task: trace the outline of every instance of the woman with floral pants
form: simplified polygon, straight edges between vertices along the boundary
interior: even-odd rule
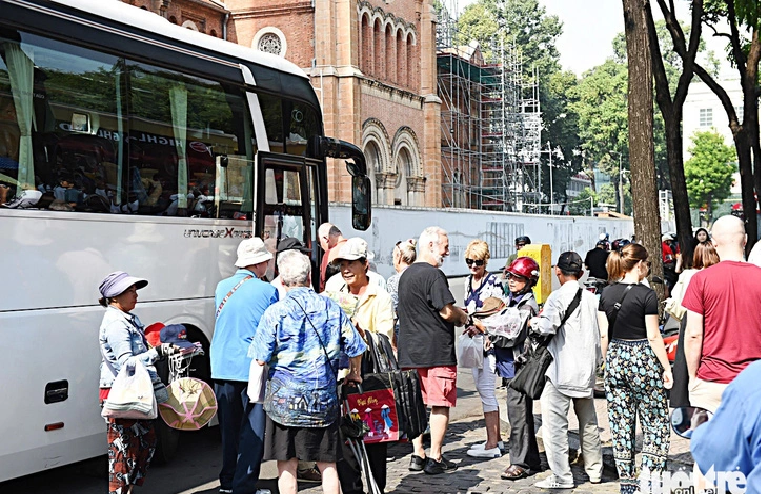
[[[634,470],[636,418],[639,414],[644,437],[643,446],[642,471],[657,474],[665,470],[670,436],[666,390],[671,388],[673,378],[658,324],[658,300],[653,290],[639,283],[649,272],[648,252],[640,244],[629,244],[619,252],[614,251],[609,256],[607,266],[610,280],[617,282],[605,288],[601,297],[598,319],[601,333],[601,341],[605,363],[605,384],[614,457],[620,480],[620,493],[633,494],[639,485]]]

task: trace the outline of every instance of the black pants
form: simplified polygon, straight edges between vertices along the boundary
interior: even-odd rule
[[[341,449],[337,464],[337,470],[343,494],[363,494],[364,492],[361,471],[359,461],[353,454],[350,447],[347,445],[344,437],[340,434],[340,441]],[[386,473],[387,443],[365,444],[366,450],[371,472],[381,492],[385,492],[386,480]]]
[[[534,471],[539,471],[541,467],[541,461],[534,429],[533,406],[533,401],[524,394],[509,387],[510,379],[505,379],[507,390],[507,412],[510,425],[509,452],[510,464]]]
[[[687,315],[685,313],[680,325],[680,332],[678,340],[678,344],[672,369],[673,381],[672,389],[668,392],[670,406],[674,408],[690,405],[688,387],[689,378],[684,350],[684,341]]]

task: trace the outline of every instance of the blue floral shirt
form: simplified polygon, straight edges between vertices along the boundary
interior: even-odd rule
[[[496,297],[502,299],[505,297],[502,281],[499,276],[493,273],[487,273],[479,288],[473,291],[471,287],[472,281],[472,275],[468,276],[465,287],[464,304],[467,312],[471,314],[482,307],[485,300],[489,297]]]
[[[337,393],[337,377],[338,363],[342,352],[351,357],[362,355],[366,350],[366,345],[357,331],[338,304],[308,288],[297,288],[289,291],[284,299],[266,309],[248,351],[248,357],[269,363],[268,386],[264,406],[265,411],[272,420],[285,426],[324,427],[334,422],[340,417],[340,408]]]

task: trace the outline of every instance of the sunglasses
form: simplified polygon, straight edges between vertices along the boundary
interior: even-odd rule
[[[527,279],[525,277],[511,273],[507,273],[506,278],[509,280],[522,281],[526,281]]]
[[[470,266],[474,264],[477,266],[482,266],[485,264],[485,260],[481,259],[478,260],[468,259],[466,257],[465,262],[468,266]]]
[[[649,270],[651,267],[651,261],[647,260],[642,260],[644,261],[640,261],[643,262],[648,268]]]

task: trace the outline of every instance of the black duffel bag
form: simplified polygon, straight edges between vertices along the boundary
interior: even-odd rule
[[[362,364],[363,376],[363,384],[358,387],[344,387],[346,395],[368,394],[374,391],[390,390],[393,394],[396,421],[398,425],[398,440],[411,440],[421,435],[428,425],[428,417],[426,408],[423,401],[419,375],[416,370],[400,370],[399,366],[388,338],[383,335],[368,332],[366,337],[368,349],[364,355]],[[379,420],[376,416],[371,419],[373,425]],[[361,411],[357,408],[360,418],[364,418]],[[368,442],[369,436],[364,440]]]

